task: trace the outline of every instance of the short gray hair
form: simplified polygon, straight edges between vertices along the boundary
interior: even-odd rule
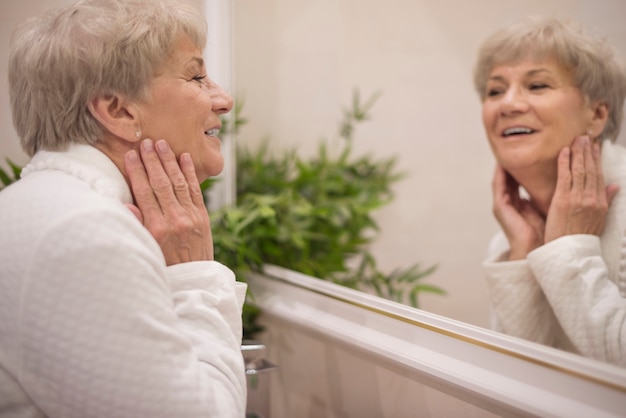
[[[554,57],[559,64],[572,72],[575,84],[587,100],[604,103],[609,107],[608,120],[600,138],[616,141],[622,123],[624,102],[626,95],[626,73],[622,64],[618,61],[614,50],[603,37],[596,33],[585,30],[581,24],[575,22],[543,17],[528,17],[494,33],[484,41],[479,51],[477,62],[474,69],[474,86],[483,101],[486,95],[486,87],[489,75],[492,69],[499,64],[510,63],[529,55],[535,58]]]
[[[157,69],[165,62],[177,37],[186,34],[200,51],[205,47],[207,30],[206,21],[198,9],[186,2],[178,0],[82,0],[71,6],[56,9],[26,21],[13,34],[9,59],[9,92],[14,124],[24,150],[30,157],[40,149],[63,150],[71,143],[95,144],[102,135],[102,128],[88,110],[88,102],[97,95],[121,94],[133,100],[149,99],[149,85]]]

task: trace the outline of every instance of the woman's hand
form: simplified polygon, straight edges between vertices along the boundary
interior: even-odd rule
[[[172,265],[187,262],[213,259],[213,244],[208,214],[191,157],[188,153],[181,154],[179,164],[174,153],[165,140],[160,140],[155,143],[149,139],[145,139],[140,146],[141,158],[136,151],[129,151],[125,157],[125,169],[129,179],[134,197],[135,205],[129,205],[130,209],[150,232],[159,244],[165,257],[167,265]]]
[[[544,219],[529,200],[522,198],[519,193],[519,183],[505,171],[503,167],[497,164],[492,184],[493,196],[493,212],[504,232],[510,244],[509,260],[525,259],[528,253],[543,244],[545,224]]]
[[[547,215],[545,237],[546,243],[565,235],[576,234],[587,234],[600,235],[603,231],[609,206],[619,189],[618,185],[611,185],[605,186],[601,163],[600,148],[598,144],[592,144],[587,135],[575,139],[571,147],[566,147],[562,149],[558,157],[558,175],[556,189]]]

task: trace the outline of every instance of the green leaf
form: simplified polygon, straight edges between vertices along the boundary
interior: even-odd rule
[[[8,158],[4,159],[11,168],[13,173],[13,178],[15,181],[17,180],[21,177],[22,167],[18,165]]]
[[[12,179],[5,170],[0,167],[0,180],[5,187],[12,183],[13,183],[13,179]]]

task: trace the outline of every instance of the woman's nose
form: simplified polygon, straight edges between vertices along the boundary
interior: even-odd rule
[[[515,88],[511,88],[506,91],[503,97],[501,103],[501,111],[503,114],[518,113],[522,113],[528,110],[529,105],[527,99],[522,92]]]
[[[223,114],[228,113],[232,109],[233,105],[233,99],[230,94],[225,91],[222,87],[216,84],[214,87],[214,90],[212,96],[213,111],[218,114]]]

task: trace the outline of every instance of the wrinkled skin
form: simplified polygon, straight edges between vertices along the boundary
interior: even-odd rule
[[[166,141],[160,140],[155,143],[148,138],[141,143],[140,156],[135,150],[127,152],[125,160],[125,169],[130,181],[136,204],[127,206],[151,233],[160,245],[168,266],[191,261],[213,260],[213,244],[209,219],[192,159],[188,153],[181,154],[180,163]]]
[[[600,148],[598,144],[592,144],[588,137],[582,136],[576,139],[571,147],[564,147],[558,155],[558,174],[556,188],[546,217],[535,207],[530,200],[522,198],[519,193],[519,185],[499,164],[496,168],[493,183],[494,206],[493,211],[509,241],[511,248],[509,260],[524,259],[529,252],[542,245],[565,235],[578,234],[587,234],[600,235],[603,231],[609,207],[619,188],[615,185],[605,185],[600,158]]]

